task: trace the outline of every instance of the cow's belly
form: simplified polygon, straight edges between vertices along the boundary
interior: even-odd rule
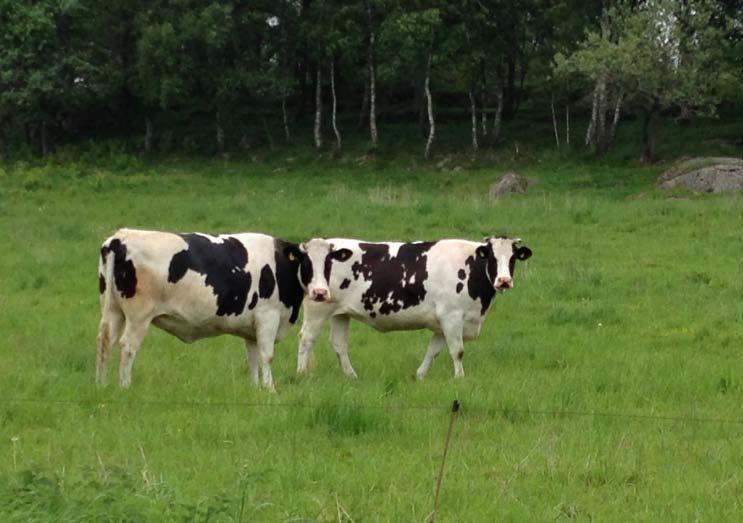
[[[177,315],[163,314],[154,318],[152,323],[159,328],[177,337],[185,342],[193,342],[200,339],[225,334],[231,334],[249,339],[255,339],[254,325],[243,317],[239,322],[237,318],[230,319],[216,316],[196,321]]]
[[[432,308],[428,306],[423,305],[409,308],[387,314],[359,309],[344,312],[354,319],[362,322],[380,331],[384,332],[398,330],[409,330],[428,329],[436,331],[440,330],[439,323]]]

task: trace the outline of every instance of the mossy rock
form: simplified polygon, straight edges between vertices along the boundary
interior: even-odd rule
[[[656,181],[656,187],[664,189],[682,188],[697,192],[719,193],[743,190],[743,159],[723,157],[696,157],[681,160],[677,162],[668,170],[660,175]]]

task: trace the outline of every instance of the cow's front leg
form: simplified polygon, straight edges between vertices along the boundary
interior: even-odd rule
[[[274,347],[280,319],[278,314],[271,314],[263,317],[257,320],[256,331],[256,343],[260,357],[261,379],[263,387],[272,392],[275,392],[271,369],[274,353]]]
[[[419,380],[423,380],[433,360],[440,352],[445,342],[444,336],[438,333],[434,333],[429,343],[427,351],[421,364],[417,370],[416,375]]]
[[[323,324],[328,318],[330,312],[327,307],[309,300],[305,300],[304,305],[304,319],[300,334],[300,340],[298,349],[297,364],[297,372],[301,374],[306,373],[308,368],[310,357],[316,340],[322,329]]]
[[[259,387],[260,385],[259,371],[260,367],[260,359],[261,357],[256,342],[246,339],[245,342],[250,375],[251,379],[255,386]]]
[[[357,378],[357,375],[352,367],[348,353],[348,340],[350,319],[348,315],[339,315],[330,318],[330,341],[336,354],[344,373],[351,378]]]
[[[453,362],[455,379],[464,377],[464,373],[462,361],[464,356],[463,343],[463,322],[461,316],[447,318],[442,324],[443,333]]]

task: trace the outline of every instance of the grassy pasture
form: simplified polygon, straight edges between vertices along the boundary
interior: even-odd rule
[[[743,197],[656,193],[651,184],[659,168],[628,167],[621,155],[598,162],[550,153],[528,161],[504,160],[495,167],[475,164],[459,172],[382,158],[366,162],[351,154],[332,161],[312,156],[274,153],[255,162],[134,162],[124,169],[62,164],[10,166],[0,173],[0,438],[0,520],[9,521],[351,521],[422,521],[429,514],[452,400],[457,397],[464,405],[455,426],[440,503],[439,521],[740,521],[743,516],[743,424],[691,419],[743,419],[743,298]],[[345,380],[325,337],[317,344],[311,377],[295,378],[297,328],[277,347],[274,369],[278,392],[274,396],[249,386],[243,343],[227,336],[188,345],[152,328],[133,368],[133,388],[122,393],[115,384],[117,352],[107,388],[94,386],[95,338],[99,318],[96,267],[99,243],[119,226],[216,232],[259,230],[295,240],[322,234],[380,239],[474,238],[503,231],[522,237],[535,256],[517,270],[515,291],[497,298],[478,341],[465,345],[465,380],[454,381],[447,353],[436,359],[425,382],[412,379],[429,339],[425,332],[381,334],[353,323],[350,356],[361,379]],[[489,203],[486,189],[495,177],[512,168],[541,182],[527,195]]]

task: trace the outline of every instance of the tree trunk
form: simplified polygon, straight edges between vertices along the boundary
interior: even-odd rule
[[[334,74],[334,60],[335,59],[331,60],[330,73],[330,77],[332,100],[332,124],[333,128],[336,138],[336,149],[340,151],[342,144],[341,136],[338,129],[336,120],[337,104],[335,85]]]
[[[40,140],[41,152],[43,156],[47,156],[49,154],[48,135],[48,127],[46,121],[42,121],[40,125]]]
[[[318,64],[316,75],[315,105],[314,134],[314,139],[315,147],[319,149],[322,147],[321,127],[322,113],[322,100],[321,96],[322,92],[321,75],[321,69]]]
[[[487,135],[487,115],[486,110],[488,90],[487,89],[487,78],[485,68],[484,60],[481,60],[481,80],[482,82],[480,95],[481,103],[481,132],[483,137]]]
[[[148,155],[152,151],[153,135],[154,134],[152,121],[148,113],[145,118],[145,127],[144,146],[144,150]]]
[[[588,146],[595,142],[594,138],[598,115],[599,80],[596,84],[592,96],[592,106],[591,119],[588,126],[585,138],[585,145]]]
[[[655,150],[655,129],[653,123],[653,118],[655,110],[654,107],[650,109],[645,109],[643,125],[642,150],[640,161],[643,164],[654,164],[657,160]]]
[[[478,134],[477,121],[477,111],[474,91],[472,87],[470,87],[469,92],[470,106],[471,110],[472,136],[472,142],[473,154],[476,154],[478,150],[478,140],[477,138]]]
[[[595,135],[595,149],[597,153],[604,154],[608,148],[606,124],[607,100],[606,77],[602,76],[599,81],[598,106],[598,116]]]
[[[286,94],[282,98],[282,117],[286,143],[289,143],[291,139],[290,135],[290,131],[288,123],[288,116],[286,108]]]
[[[430,157],[430,151],[435,135],[435,125],[433,107],[432,98],[430,88],[430,73],[431,69],[432,53],[429,51],[424,86],[424,91],[426,96],[429,128],[429,132],[424,153],[424,158],[427,159]]]
[[[550,102],[553,127],[556,141],[556,145],[559,149],[560,143],[558,131],[557,122],[554,103],[554,93],[551,93],[551,104]]]
[[[378,137],[376,117],[376,85],[375,70],[373,52],[374,41],[375,37],[373,32],[370,36],[369,61],[369,125],[371,142],[373,147],[376,148],[378,141]]]
[[[224,134],[224,130],[222,125],[221,116],[221,112],[217,108],[215,117],[216,123],[216,139],[218,152],[220,153],[224,152],[224,141],[225,143]]]
[[[497,96],[497,104],[493,122],[491,137],[492,142],[496,143],[499,137],[500,132],[502,115],[504,107],[504,89],[502,85],[498,87]]]
[[[565,136],[566,146],[570,147],[570,121],[569,104],[566,104],[565,108],[566,128],[566,134]]]
[[[622,89],[620,89],[615,102],[614,113],[611,126],[609,132],[607,149],[613,142],[615,137],[616,130],[620,116],[623,99],[624,94]]]
[[[367,17],[369,29],[368,65],[369,73],[369,122],[371,143],[373,148],[377,148],[378,138],[376,116],[376,89],[375,66],[374,54],[375,40],[376,36],[373,27],[373,22],[371,4],[369,0],[366,1]]]

